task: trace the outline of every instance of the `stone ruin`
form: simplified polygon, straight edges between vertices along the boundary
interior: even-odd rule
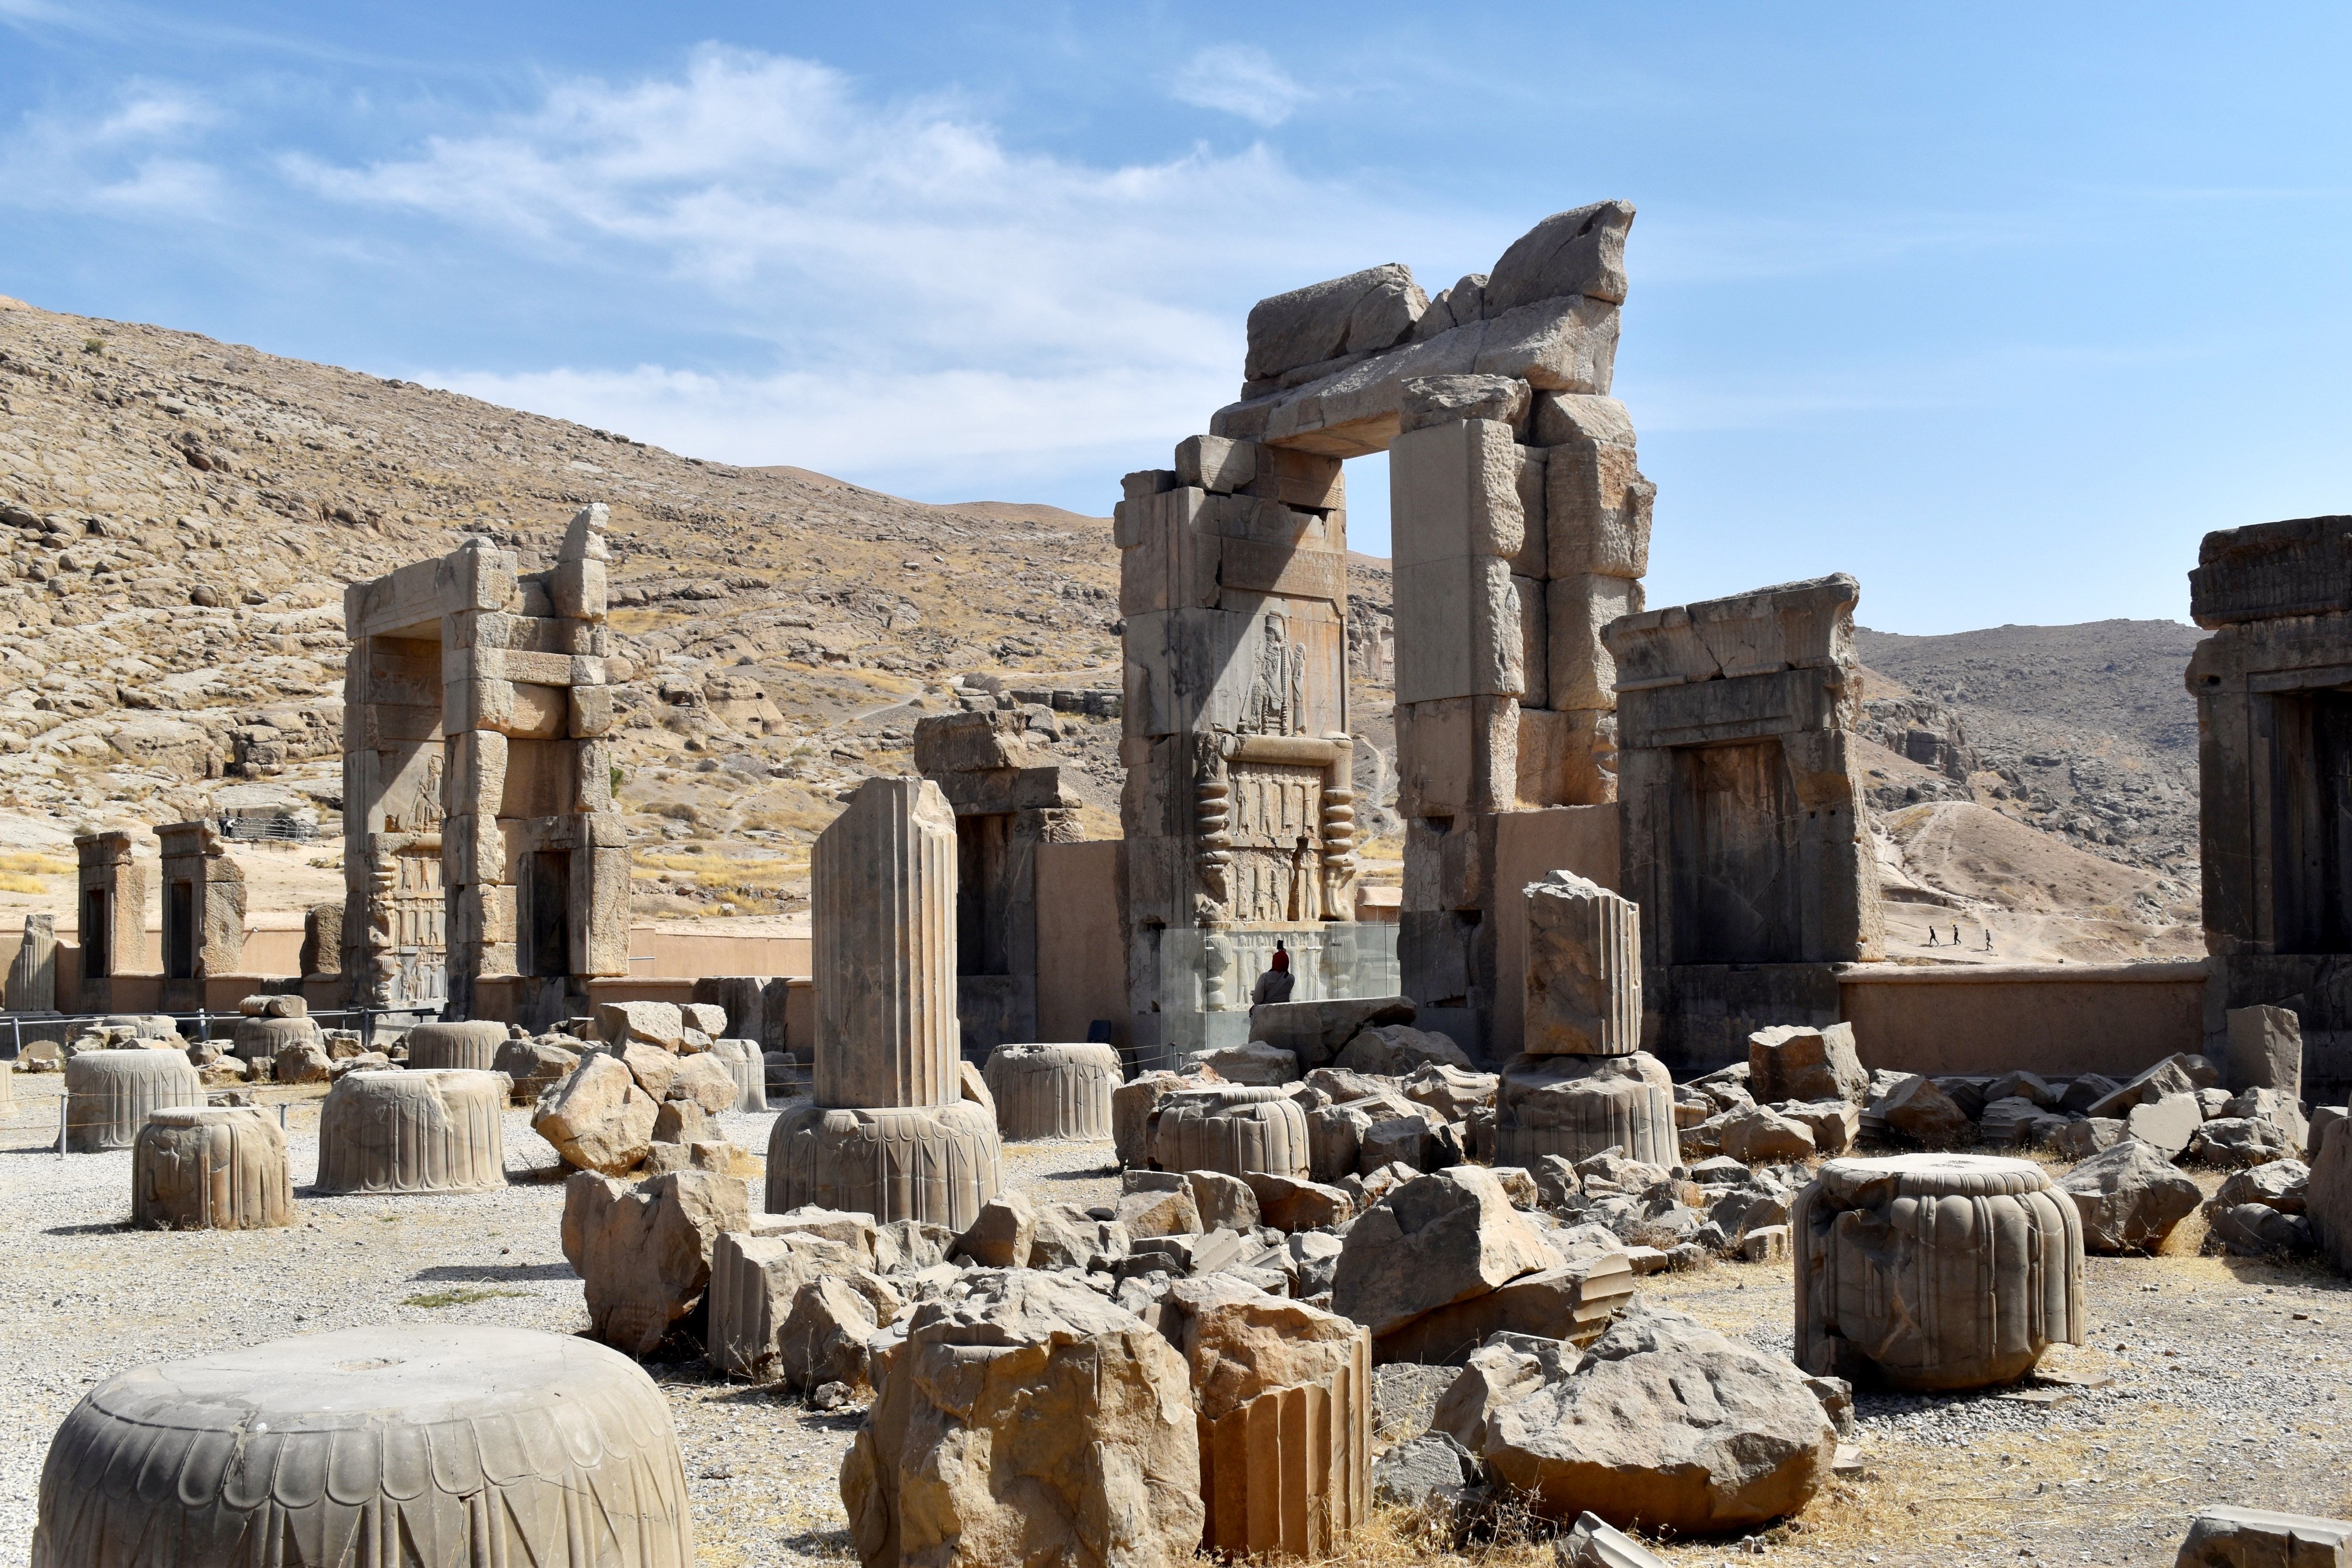
[[[1018,714],[975,712],[927,717],[914,726],[913,760],[917,770],[939,787],[954,813],[957,842],[956,1012],[964,1050],[982,1055],[1002,1044],[1035,1041],[1038,1032],[1035,846],[1076,841],[1078,797],[1063,784],[1059,766],[1037,764],[1024,742]]]
[[[813,1103],[779,1115],[768,1148],[768,1208],[776,1213],[807,1205],[966,1228],[1001,1188],[1001,1143],[992,1109],[966,1096],[956,1014],[958,840],[955,817],[939,786],[923,778],[869,778],[817,840],[811,862],[816,1015]]]
[[[605,508],[593,504],[573,517],[552,568],[524,573],[515,553],[476,537],[448,555],[351,585],[346,592],[345,910],[342,965],[359,1005],[467,1017],[506,1016],[534,1030],[589,1011],[587,981],[627,973],[628,865],[625,826],[613,802],[606,588]]]
[[[212,822],[200,820],[161,826],[155,829],[162,849],[160,875],[163,899],[163,1008],[173,1012],[194,1011],[205,1005],[205,981],[237,972],[242,959],[247,896],[242,871],[227,854],[226,841]]]
[[[133,830],[119,826],[75,837],[78,868],[78,934],[81,951],[79,1011],[93,1013],[115,1012],[110,979],[118,973],[131,973],[143,955],[146,876],[133,857]]]
[[[2315,1100],[2340,1102],[2352,1089],[2352,516],[2284,521],[2209,533],[2189,578],[2192,618],[2213,634],[2197,646],[2185,678],[2199,711],[2203,919],[2210,958],[2205,1026],[2210,1060],[2224,1060],[2230,1010],[2264,1004],[2289,1008],[2300,1018],[2305,1078]]]
[[[1858,584],[1840,575],[1625,617],[1604,635],[1617,665],[1622,886],[1641,910],[1646,1043],[1675,1067],[1702,1070],[1745,1058],[1748,1036],[1768,1026],[1834,1024],[1842,1017],[1835,964],[1883,956],[1876,862],[1864,816],[1852,734],[1861,719],[1862,682],[1851,637]]]

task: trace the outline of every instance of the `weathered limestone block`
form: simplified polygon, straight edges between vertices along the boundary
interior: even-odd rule
[[[1843,1022],[1826,1026],[1780,1026],[1761,1030],[1748,1037],[1749,1091],[1759,1102],[1843,1100],[1859,1105],[1867,1096],[1871,1076],[1859,1062],[1851,1025]]]
[[[1238,1177],[1258,1173],[1306,1178],[1310,1169],[1305,1111],[1277,1088],[1231,1086],[1185,1090],[1171,1097],[1159,1110],[1151,1142],[1152,1161],[1164,1172],[1210,1171]]]
[[[1533,1167],[1544,1155],[1559,1155],[1574,1163],[1615,1147],[1640,1162],[1664,1166],[1678,1163],[1678,1142],[1674,1112],[1672,1075],[1656,1058],[1639,1052],[1624,1057],[1521,1056],[1507,1066],[1498,1083],[1495,1133],[1496,1163]]]
[[[289,1043],[279,1047],[271,1064],[269,1077],[280,1085],[297,1085],[329,1082],[333,1078],[335,1060],[317,1039]]]
[[[1294,1054],[1262,1042],[1253,1041],[1209,1049],[1192,1055],[1189,1064],[1194,1071],[1208,1072],[1227,1082],[1257,1087],[1280,1086],[1298,1081],[1301,1065]]]
[[[1366,1027],[1412,1023],[1418,1012],[1414,1002],[1402,996],[1362,998],[1340,998],[1260,1005],[1250,1009],[1249,1037],[1292,1053],[1304,1071],[1328,1065],[1354,1036]]]
[[[1126,1186],[1115,1208],[1115,1219],[1133,1240],[1176,1235],[1198,1235],[1205,1228],[1190,1182],[1182,1175],[1165,1172],[1126,1172]]]
[[[1486,1293],[1519,1277],[1559,1266],[1561,1259],[1531,1225],[1515,1211],[1498,1180],[1485,1167],[1461,1166],[1406,1182],[1358,1217],[1346,1237],[1333,1283],[1333,1309],[1367,1327],[1376,1338],[1391,1333],[1423,1314]]]
[[[1543,1518],[1562,1521],[1588,1512],[1613,1525],[1683,1534],[1714,1533],[1757,1525],[1801,1510],[1830,1479],[1838,1436],[1816,1395],[1794,1364],[1740,1344],[1678,1312],[1634,1311],[1603,1334],[1564,1376],[1548,1378],[1540,1389],[1502,1405],[1488,1417],[1482,1452],[1491,1470]]]
[[[808,1205],[871,1214],[881,1223],[915,1219],[961,1233],[977,1218],[981,1207],[1002,1190],[1002,1147],[993,1115],[974,1102],[959,1100],[941,1107],[841,1108],[800,1105],[777,1116],[767,1150],[766,1208],[777,1213]]]
[[[438,1069],[494,1070],[499,1051],[508,1038],[507,1026],[494,1022],[468,1021],[451,1023],[425,1023],[411,1028],[403,1039],[408,1050],[407,1066],[412,1069]]]
[[[2177,1553],[2175,1568],[2344,1568],[2352,1562],[2352,1521],[2222,1506],[2207,1508],[2197,1516]]]
[[[683,1043],[684,1018],[677,1004],[647,1001],[599,1004],[596,1009],[596,1026],[599,1039],[616,1051],[635,1042],[675,1053]]]
[[[866,1568],[1001,1568],[1004,1564],[1068,1564],[1072,1568],[1181,1568],[1201,1546],[1204,1519],[1197,1420],[1185,1359],[1146,1323],[1065,1275],[1023,1269],[979,1277],[966,1297],[916,1307],[905,1340],[877,1375],[878,1394],[842,1467],[841,1489],[855,1546]]]
[[[706,1115],[714,1116],[734,1110],[742,1091],[730,1066],[706,1051],[685,1057],[664,1096],[671,1103],[687,1102],[698,1106]]]
[[[691,1169],[665,1174],[635,1186],[589,1172],[575,1173],[566,1183],[561,1241],[566,1259],[583,1280],[592,1331],[598,1339],[626,1353],[641,1357],[657,1347],[674,1324],[700,1306],[711,1278],[712,1250],[722,1233],[746,1231],[750,1225],[747,1188],[741,1179]]]
[[[1253,1173],[1245,1178],[1257,1202],[1260,1223],[1284,1232],[1324,1229],[1346,1221],[1354,1212],[1354,1204],[1344,1189],[1322,1183],[1265,1173]]]
[[[1720,1121],[1722,1152],[1733,1159],[1750,1164],[1786,1161],[1808,1161],[1818,1152],[1811,1126],[1767,1106],[1754,1104],[1726,1114]]]
[[[763,1112],[769,1110],[766,1089],[765,1066],[761,1052],[754,1042],[744,1038],[714,1038],[709,1056],[726,1069],[736,1086],[737,1098],[730,1109],[739,1112]]]
[[[885,1321],[873,1300],[849,1280],[828,1275],[803,1284],[794,1297],[789,1313],[777,1336],[782,1381],[791,1386],[806,1390],[836,1382],[856,1391],[871,1387],[871,1356],[868,1341]]]
[[[873,1271],[874,1257],[849,1242],[806,1229],[778,1229],[780,1219],[762,1215],[744,1230],[723,1232],[711,1243],[705,1335],[707,1358],[721,1372],[761,1382],[774,1382],[787,1375],[782,1336],[803,1286],[826,1277],[848,1282],[868,1300],[877,1326],[887,1326],[902,1305],[895,1289]]]
[[[205,1098],[200,1076],[182,1052],[134,1048],[87,1051],[70,1058],[65,1065],[66,1149],[78,1152],[131,1147],[150,1113],[168,1108],[203,1106]]]
[[[1319,1559],[1343,1542],[1369,1513],[1371,1387],[1370,1338],[1360,1325],[1306,1303],[1268,1295],[1228,1275],[1174,1284],[1160,1303],[1157,1326],[1183,1354],[1191,1373],[1199,1428],[1205,1548],[1234,1556],[1281,1553]]]
[[[621,1058],[599,1052],[584,1057],[572,1072],[543,1097],[533,1118],[532,1129],[552,1144],[563,1160],[580,1169],[617,1175],[633,1169],[646,1157],[660,1102],[644,1091]]]
[[[1800,1363],[1814,1373],[1847,1377],[1868,1372],[1898,1387],[1929,1390],[1973,1388],[2011,1382],[2031,1371],[2050,1344],[2084,1342],[2083,1221],[2070,1195],[2053,1187],[2043,1168],[2028,1161],[1984,1156],[1919,1154],[1828,1162],[1799,1194],[1789,1220],[1796,1258],[1796,1345]]]
[[[493,1073],[446,1069],[354,1071],[338,1080],[321,1106],[317,1188],[323,1193],[429,1193],[486,1190],[504,1185],[502,1126],[503,1084]]]
[[[656,1101],[667,1099],[681,1067],[681,1058],[669,1049],[633,1041],[625,1044],[607,1047],[609,1053],[625,1066],[640,1089]]]
[[[1375,1341],[1375,1359],[1381,1363],[1461,1364],[1470,1352],[1497,1332],[1509,1332],[1574,1343],[1585,1343],[1601,1332],[1633,1297],[1636,1279],[1627,1251],[1594,1249],[1570,1262],[1521,1276],[1488,1292],[1429,1311]]]
[[[1319,1183],[1334,1182],[1359,1171],[1362,1142],[1373,1125],[1373,1117],[1367,1110],[1352,1105],[1332,1105],[1307,1111],[1310,1180]]]
[[[2227,1010],[2228,1048],[2228,1087],[2238,1092],[2259,1088],[2279,1091],[2286,1101],[2296,1102],[2301,1099],[2304,1045],[2300,1020],[2294,1011],[2283,1007],[2262,1005]]]
[[[2176,1093],[2147,1100],[2128,1109],[2124,1117],[2129,1136],[2147,1143],[2168,1157],[2176,1157],[2185,1152],[2206,1122],[2203,1109],[2195,1093]]]
[[[956,977],[957,841],[953,812],[936,783],[918,778],[871,778],[859,787],[847,807],[818,838],[811,861],[816,990],[814,1099],[827,1108],[953,1107],[961,1098]]]
[[[1248,315],[1244,380],[1262,380],[1343,357],[1392,347],[1406,338],[1427,306],[1427,299],[1406,266],[1392,262],[1259,300]]]
[[[396,1568],[414,1563],[533,1563],[556,1568],[691,1568],[695,1556],[687,1489],[667,1404],[651,1380],[626,1358],[577,1337],[505,1328],[385,1323],[263,1343],[121,1373],[89,1393],[58,1427],[42,1472],[31,1560],[44,1568],[147,1568],[257,1561]],[[108,1483],[145,1465],[173,1479],[169,1486],[130,1488]]]
[[[148,1229],[260,1228],[290,1226],[294,1213],[285,1141],[273,1114],[265,1109],[184,1106],[152,1110],[138,1134],[133,1155],[132,1224]]]
[[[542,1040],[511,1038],[500,1047],[493,1059],[492,1069],[506,1075],[510,1082],[509,1100],[517,1105],[534,1105],[541,1096],[564,1080],[578,1066],[583,1057],[579,1051]]]
[[[1026,1267],[1035,1233],[1036,1218],[1033,1205],[1018,1193],[1000,1194],[982,1205],[972,1225],[956,1241],[954,1253],[982,1267],[1001,1268]]]
[[[1909,1075],[1873,1104],[1870,1110],[1882,1119],[1887,1129],[1913,1142],[1931,1149],[1946,1148],[1967,1138],[1972,1130],[1971,1118],[1951,1096],[1925,1076]]]
[[[1640,1049],[1642,1020],[1638,908],[1607,889],[1561,869],[1524,889],[1527,946],[1525,1053],[1528,1055],[1628,1056]]]
[[[1100,1140],[1113,1136],[1113,1095],[1122,1082],[1121,1066],[1116,1049],[1108,1044],[1001,1044],[991,1054],[984,1069],[985,1081],[995,1101],[998,1129],[1005,1140],[1061,1139]]]
[[[2098,1252],[2154,1251],[2160,1248],[2173,1229],[2204,1200],[2200,1188],[2158,1149],[2138,1138],[2125,1137],[2075,1165],[2056,1185],[2077,1205],[2086,1248]]]
[[[1451,1037],[1440,1032],[1421,1030],[1407,1024],[1370,1026],[1358,1033],[1341,1051],[1333,1065],[1339,1069],[1365,1075],[1402,1077],[1433,1062],[1472,1070],[1475,1065]]]

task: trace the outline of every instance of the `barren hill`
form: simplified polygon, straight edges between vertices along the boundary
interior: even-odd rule
[[[1117,833],[1118,676],[1118,568],[1108,520],[1022,503],[918,504],[793,466],[739,468],[681,456],[610,432],[160,328],[61,315],[0,300],[0,907],[69,907],[68,833],[96,822],[241,812],[317,822],[320,837],[261,869],[278,908],[338,896],[342,585],[488,534],[541,565],[572,510],[592,500],[612,506],[619,751],[643,914],[772,915],[801,903],[808,844],[859,776],[904,770],[914,720],[1007,693],[1083,796],[1090,833]],[[2194,721],[2179,675],[2194,631],[2167,623],[2115,623],[1916,638],[1860,633],[1874,672],[1873,803],[1888,815],[1920,802],[1969,800],[2064,843],[1958,823],[2005,871],[1903,827],[1885,835],[1891,889],[1949,912],[2000,905],[2003,882],[2035,881],[2038,920],[2089,910],[2088,924],[2029,939],[2048,956],[2169,950],[2194,922]],[[1387,563],[1350,557],[1350,693],[1372,874],[1395,875],[1391,695],[1378,652],[1391,628]],[[2077,866],[2069,846],[2127,864],[2129,887]]]

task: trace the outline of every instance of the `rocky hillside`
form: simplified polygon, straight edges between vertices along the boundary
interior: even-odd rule
[[[2189,625],[2160,621],[2110,621],[2056,627],[2007,626],[1927,638],[1859,630],[1856,642],[1876,677],[1869,688],[1879,740],[1919,761],[1932,750],[1949,784],[1909,800],[1881,800],[1884,810],[1916,803],[1916,798],[1977,799],[2089,853],[2195,885],[2198,873],[2197,713],[2183,679],[2189,655],[2202,633]]]

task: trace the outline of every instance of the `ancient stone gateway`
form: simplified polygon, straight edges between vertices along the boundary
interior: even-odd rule
[[[2213,633],[2194,650],[2186,679],[2199,709],[2203,923],[2210,959],[2205,1024],[2209,1059],[2227,1059],[2228,1012],[2261,1004],[2287,1007],[2299,1017],[2304,1045],[2303,1085],[2313,1102],[2339,1102],[2352,1085],[2352,516],[2282,521],[2207,534],[2190,578],[2192,617]]]
[[[1058,766],[1038,764],[1022,740],[1019,717],[1010,712],[974,712],[925,718],[915,725],[914,759],[917,769],[939,786],[954,813],[957,842],[956,1012],[964,1051],[982,1056],[1001,1044],[1033,1042],[1037,1036],[1036,846],[1078,840],[1077,797],[1064,788]]]
[[[111,980],[119,973],[135,973],[143,959],[145,878],[134,857],[132,829],[118,826],[74,837],[79,867],[79,938],[81,947],[80,1011],[114,1012]]]
[[[1645,1044],[1675,1068],[1704,1069],[1747,1059],[1748,1037],[1767,1026],[1835,1024],[1842,1015],[1834,963],[1883,956],[1875,858],[1864,824],[1851,734],[1861,713],[1862,685],[1851,637],[1857,584],[1839,575],[1622,618],[1604,637],[1616,666],[1623,889],[1640,907]]]
[[[1117,517],[1126,633],[1126,918],[1136,1053],[1147,1062],[1246,1038],[1246,1009],[1277,939],[1291,954],[1297,999],[1402,991],[1421,1003],[1420,1022],[1483,1052],[1496,1004],[1498,819],[1520,808],[1607,804],[1613,796],[1614,692],[1601,624],[1641,606],[1653,489],[1637,470],[1631,421],[1610,392],[1632,206],[1610,201],[1551,216],[1507,249],[1490,275],[1471,275],[1430,301],[1402,265],[1384,266],[1264,300],[1251,312],[1243,395],[1176,448],[1174,468],[1129,475]],[[1397,953],[1402,986],[1387,984],[1386,952],[1350,921],[1356,831],[1345,664],[1345,510],[1340,460],[1386,450],[1391,459],[1400,812],[1406,817],[1406,881]]]
[[[163,1005],[166,1011],[194,1011],[205,1005],[205,984],[211,976],[236,973],[242,957],[247,896],[242,871],[227,854],[226,842],[211,821],[200,820],[159,826],[155,830],[161,845]]]
[[[587,1011],[586,981],[626,973],[626,837],[611,793],[604,507],[590,506],[572,518],[555,566],[527,574],[515,554],[478,537],[451,553],[348,588],[345,770],[347,890],[343,967],[362,1005],[508,1019],[535,1029]]]

